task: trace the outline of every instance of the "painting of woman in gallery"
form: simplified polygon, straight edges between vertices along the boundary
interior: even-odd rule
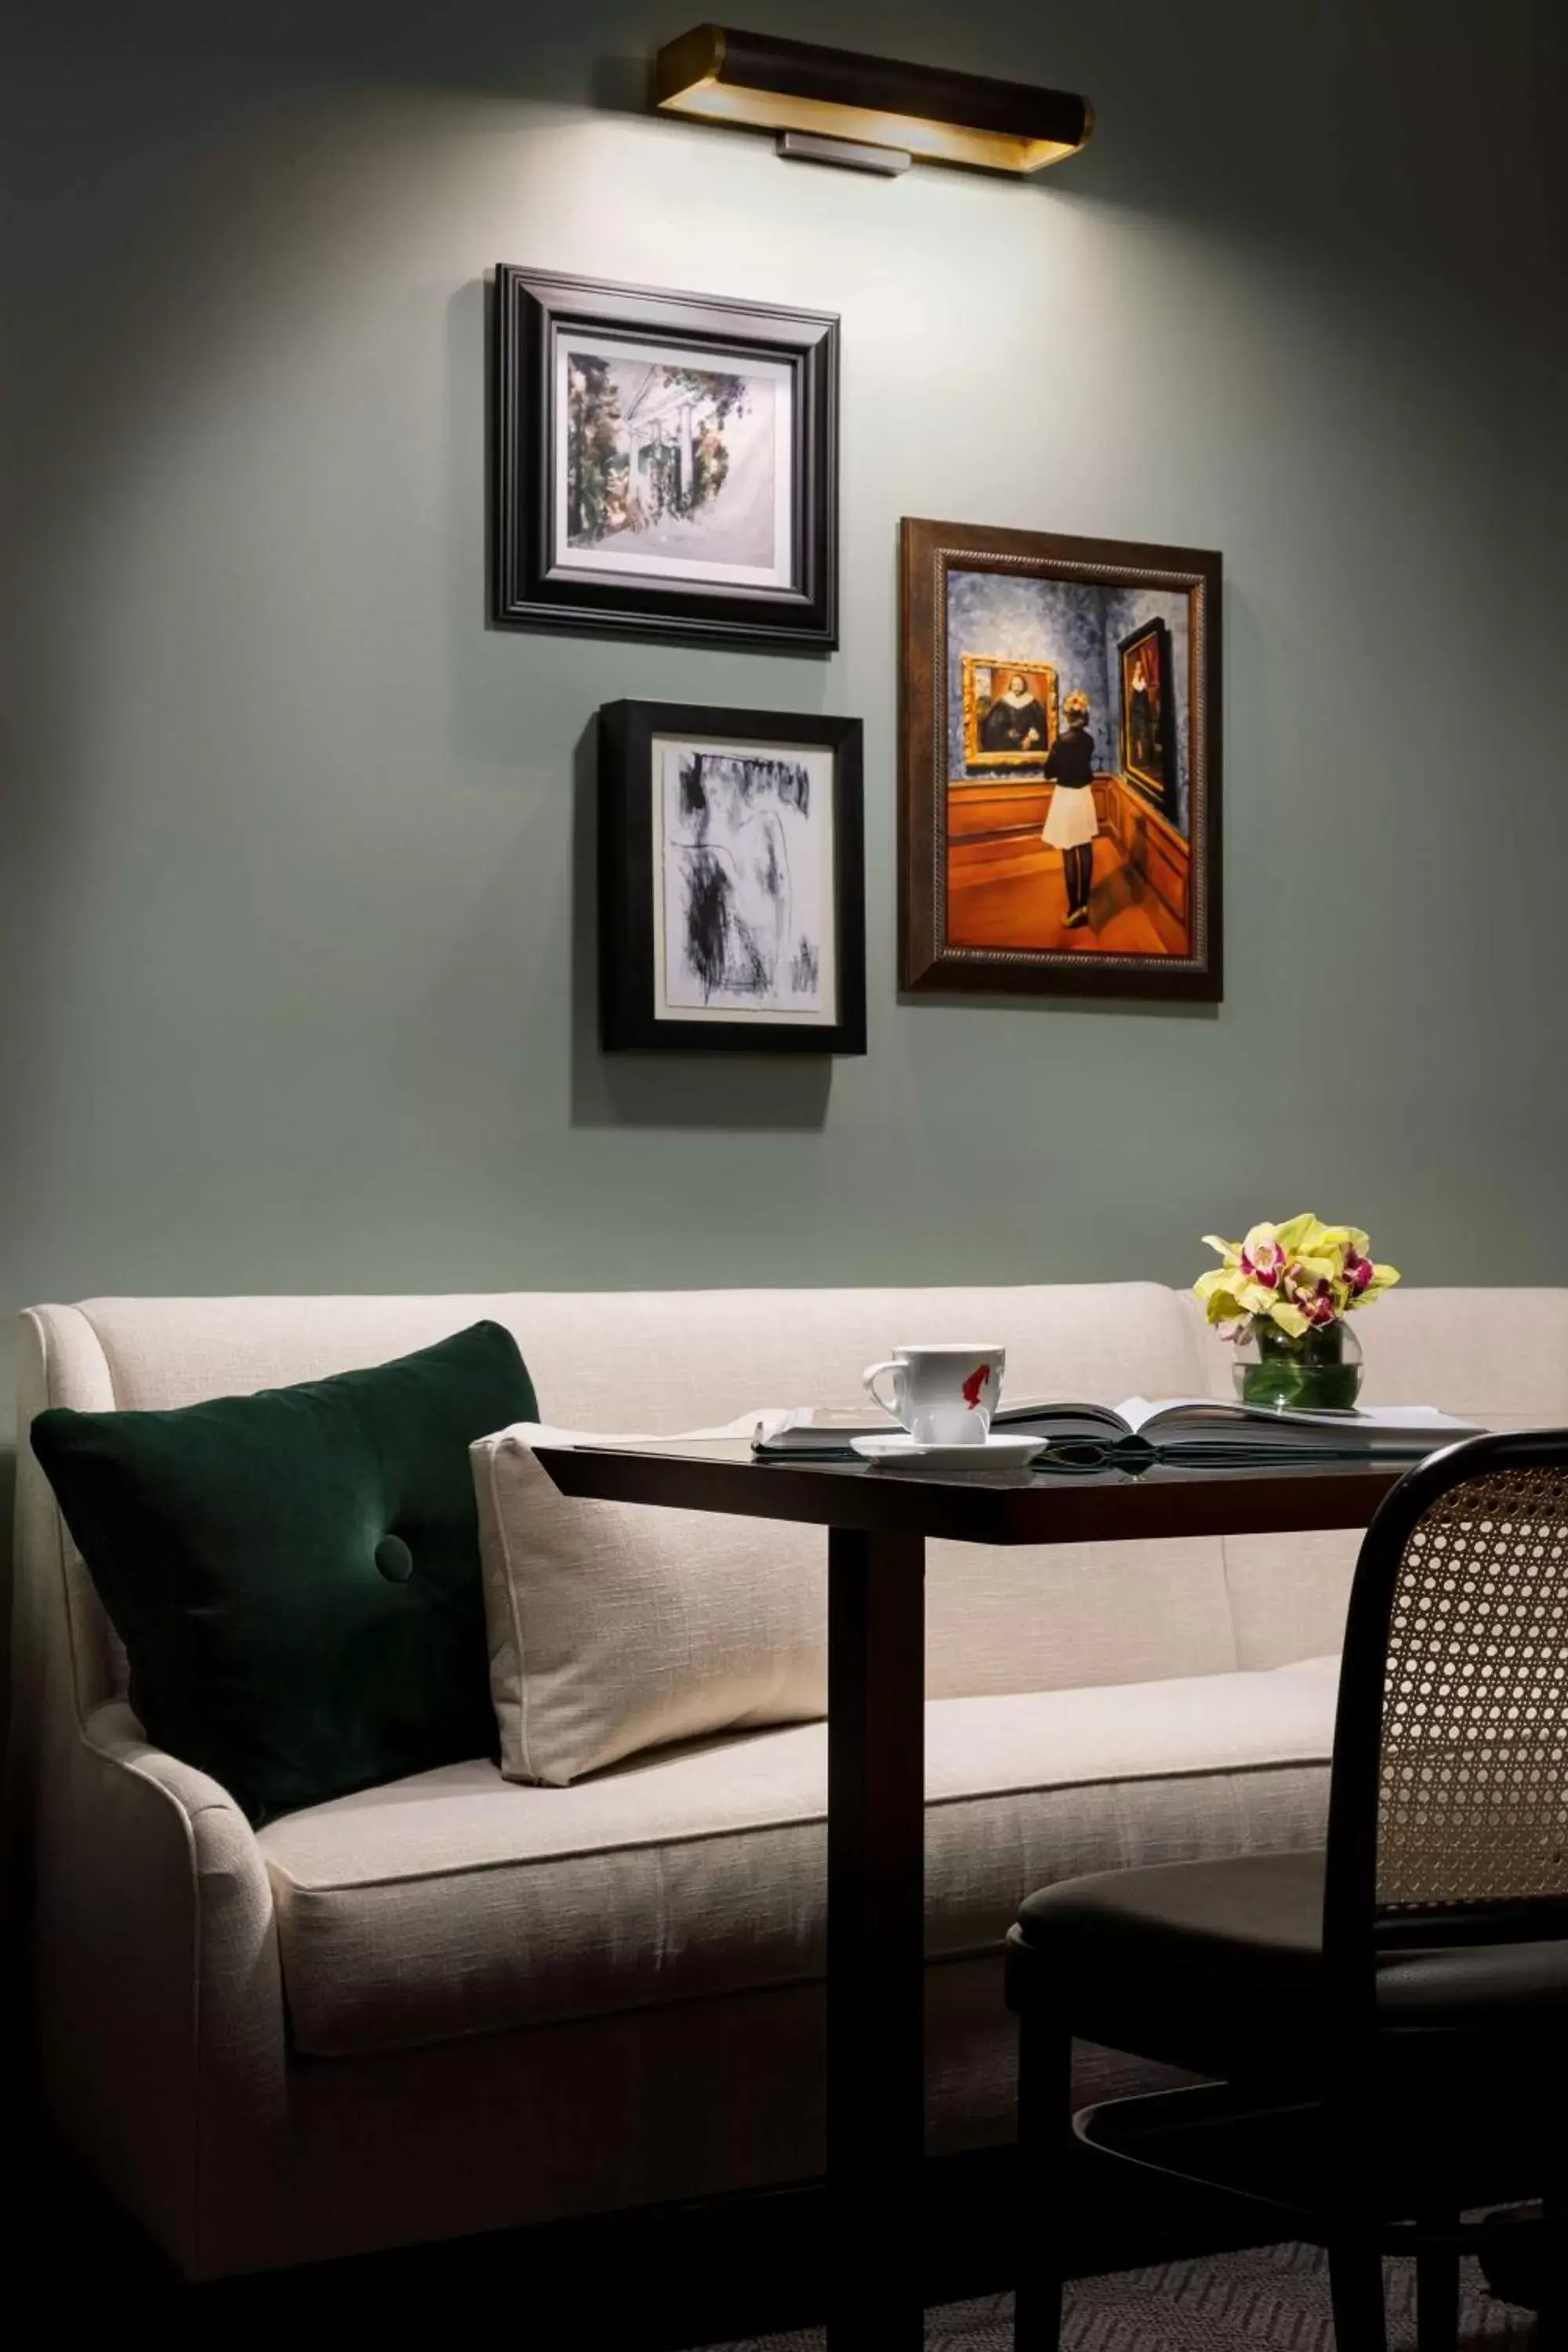
[[[1215,997],[1219,988],[1215,725],[1219,560],[1208,553],[909,521],[904,527],[903,941],[905,986]]]

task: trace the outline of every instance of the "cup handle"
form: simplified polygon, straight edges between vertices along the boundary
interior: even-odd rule
[[[902,1420],[901,1409],[899,1404],[885,1398],[879,1391],[876,1383],[882,1374],[894,1374],[895,1392],[898,1374],[906,1368],[899,1359],[891,1359],[870,1366],[862,1373],[863,1385],[874,1402],[896,1420]]]

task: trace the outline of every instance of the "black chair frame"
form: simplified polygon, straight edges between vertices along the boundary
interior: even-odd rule
[[[1066,2265],[1058,2231],[1077,2142],[1243,2200],[1262,2240],[1292,2236],[1327,2247],[1338,2352],[1385,2352],[1384,2253],[1409,2250],[1416,2255],[1419,2352],[1453,2352],[1458,2341],[1459,2254],[1491,2247],[1505,2216],[1516,2249],[1520,2204],[1540,2198],[1541,2347],[1568,2351],[1568,2032],[1552,2032],[1531,2055],[1531,2080],[1499,2093],[1485,2076],[1486,2037],[1463,2043],[1446,2034],[1391,2032],[1378,2003],[1379,1964],[1390,1954],[1568,1941],[1568,1763],[1560,1781],[1564,1815],[1562,1889],[1522,1898],[1388,1901],[1380,1889],[1385,1711],[1394,1616],[1410,1546],[1445,1499],[1483,1480],[1525,1473],[1568,1482],[1568,1432],[1531,1431],[1479,1437],[1447,1448],[1411,1470],[1382,1504],[1362,1543],[1349,1608],[1334,1738],[1324,1882],[1321,2055],[1303,2071],[1288,2052],[1278,2083],[1200,2084],[1071,2113],[1072,2018],[1052,2017],[1036,1982],[1041,1964],[1016,1927],[1009,1943],[1009,1997],[1020,2016],[1021,2252],[1016,2340],[1018,2352],[1057,2352]],[[1561,1692],[1564,1752],[1568,1752],[1568,1682]]]

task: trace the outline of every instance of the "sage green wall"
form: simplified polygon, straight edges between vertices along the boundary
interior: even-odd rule
[[[919,170],[899,184],[780,164],[766,142],[644,119],[639,61],[693,12],[616,0],[534,11],[489,0],[167,0],[102,9],[13,5],[4,77],[8,336],[0,1306],[89,1292],[1189,1276],[1202,1231],[1303,1205],[1358,1217],[1417,1280],[1556,1280],[1567,1136],[1558,1043],[1564,976],[1563,354],[1548,276],[1561,219],[1548,6],[1162,0],[748,4],[748,23],[1085,89],[1101,114],[1092,151],[1035,185]],[[1216,546],[1226,554],[1228,1000],[1219,1013],[898,1001],[895,989],[895,536],[903,512]],[[494,633],[484,625],[483,279],[498,259],[830,308],[844,316],[844,651],[828,663]],[[592,1040],[583,810],[595,706],[626,694],[863,713],[868,760],[870,1055],[831,1067],[603,1061]]]

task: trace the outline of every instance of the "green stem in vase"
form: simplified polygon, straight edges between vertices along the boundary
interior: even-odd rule
[[[1313,1328],[1296,1337],[1282,1331],[1268,1318],[1255,1318],[1250,1336],[1258,1349],[1258,1360],[1242,1367],[1242,1402],[1275,1411],[1352,1411],[1356,1403],[1362,1371],[1357,1347],[1341,1320]]]

